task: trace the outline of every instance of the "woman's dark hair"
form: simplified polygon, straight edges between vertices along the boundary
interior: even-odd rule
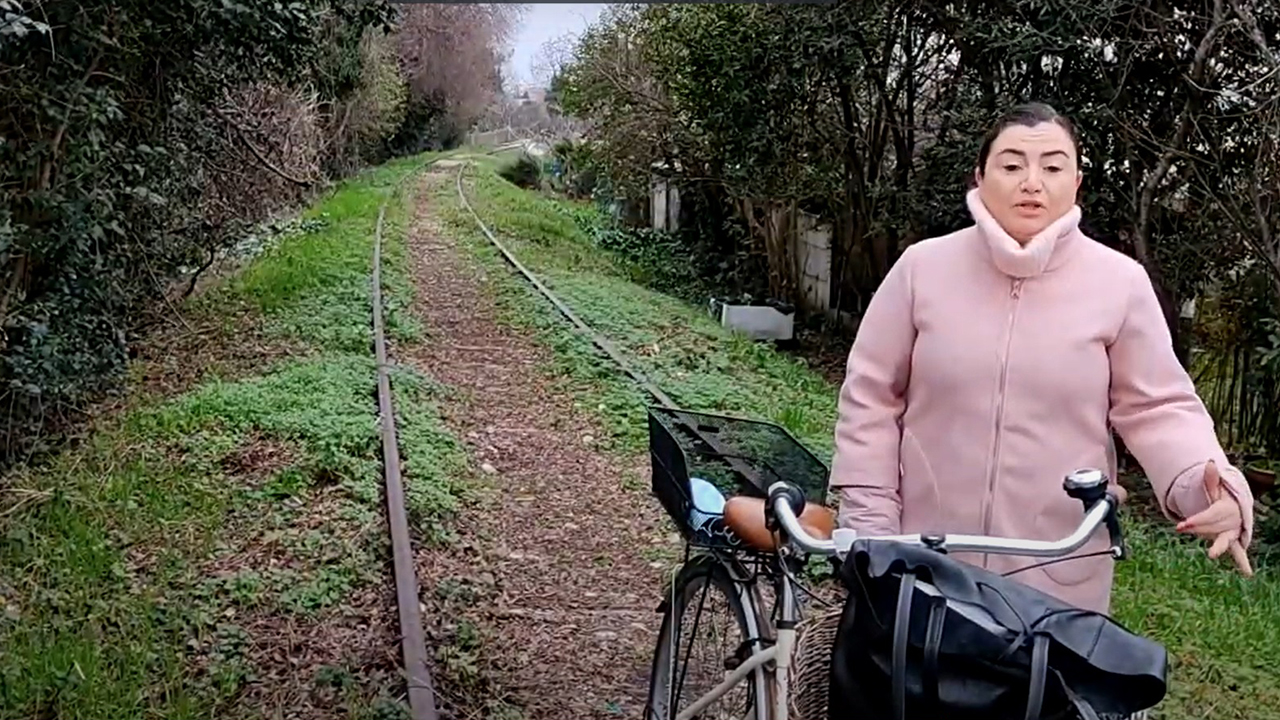
[[[1028,103],[1016,107],[999,119],[986,133],[979,150],[977,167],[979,174],[985,174],[985,168],[993,143],[1004,130],[1015,125],[1030,127],[1049,122],[1056,124],[1063,128],[1071,138],[1078,159],[1081,153],[1081,145],[1073,123],[1050,106],[1043,103]]]

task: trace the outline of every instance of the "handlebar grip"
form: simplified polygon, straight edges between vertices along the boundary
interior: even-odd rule
[[[1116,552],[1115,560],[1122,560],[1127,558],[1128,554],[1119,517],[1120,499],[1115,493],[1108,491],[1107,495],[1111,506],[1105,521],[1110,537],[1111,546]]]
[[[796,517],[801,517],[807,502],[804,494],[795,484],[785,481],[780,481],[773,484],[769,489],[767,512],[771,517],[774,506],[779,499],[785,499],[788,505]]]

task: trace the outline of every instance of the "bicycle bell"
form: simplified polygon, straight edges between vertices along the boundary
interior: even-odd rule
[[[1105,473],[1100,470],[1092,468],[1082,468],[1074,471],[1067,475],[1063,483],[1064,490],[1072,497],[1083,501],[1088,505],[1104,498],[1108,484],[1108,479]]]

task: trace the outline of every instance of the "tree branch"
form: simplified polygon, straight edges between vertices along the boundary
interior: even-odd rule
[[[1194,87],[1202,85],[1207,71],[1207,61],[1217,37],[1226,24],[1224,0],[1214,0],[1213,13],[1208,29],[1198,45],[1187,78],[1193,86],[1188,88],[1188,96],[1180,113],[1174,136],[1166,146],[1153,172],[1145,179],[1139,199],[1137,218],[1133,241],[1135,254],[1138,260],[1151,271],[1156,269],[1150,246],[1151,216],[1156,193],[1171,169],[1174,161],[1187,139],[1193,126],[1194,113],[1199,109],[1203,94]]]
[[[235,130],[242,143],[254,156],[263,167],[285,180],[308,189],[314,185],[313,181],[300,179],[285,172],[269,161],[249,139],[246,130],[235,121],[215,106],[211,106],[213,113]]]

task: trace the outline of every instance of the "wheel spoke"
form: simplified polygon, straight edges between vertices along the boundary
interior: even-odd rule
[[[751,641],[759,632],[760,619],[753,589],[736,584],[727,569],[711,560],[692,560],[683,568],[674,582],[655,655],[650,691],[649,716],[655,720],[670,720],[727,678],[731,658],[735,664],[742,661],[742,649],[751,647]],[[763,709],[756,706],[757,683],[765,683],[765,672],[759,669],[699,713],[700,720],[751,720],[762,717]]]
[[[681,666],[681,670],[680,677],[674,688],[671,702],[674,707],[681,694],[687,674],[689,665],[689,654],[691,654],[694,643],[690,642],[688,651]],[[704,606],[706,597],[712,584],[708,582],[702,584],[702,591],[699,600],[696,613],[693,620],[692,633],[693,637],[696,637],[697,629],[701,619],[702,609]]]

